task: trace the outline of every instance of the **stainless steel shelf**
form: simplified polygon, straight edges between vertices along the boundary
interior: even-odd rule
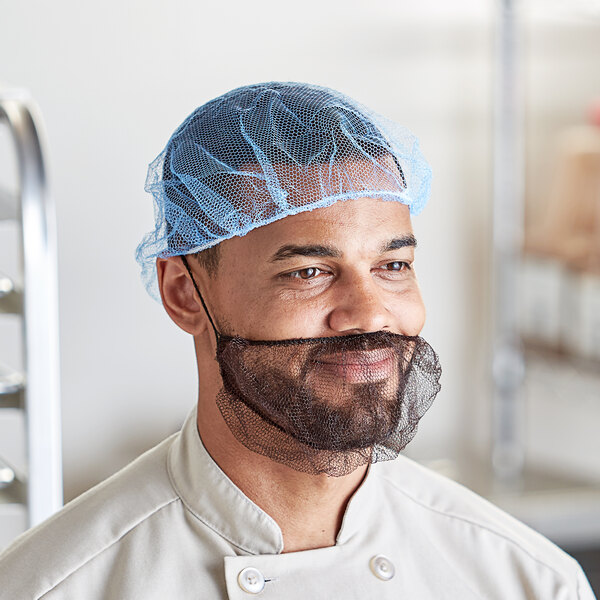
[[[0,409],[17,408],[24,413],[25,435],[27,481],[21,475],[10,485],[0,488],[0,546],[9,541],[7,531],[15,535],[47,518],[62,506],[62,462],[61,457],[57,269],[54,204],[48,192],[42,140],[41,121],[35,104],[27,93],[21,90],[0,89],[0,125],[7,128],[13,140],[18,174],[17,193],[0,188],[0,221],[13,220],[21,236],[14,249],[14,257],[20,257],[19,286],[12,278],[0,273],[0,319],[7,315],[19,315],[22,324],[23,374],[0,363]],[[0,455],[9,451],[0,445]]]

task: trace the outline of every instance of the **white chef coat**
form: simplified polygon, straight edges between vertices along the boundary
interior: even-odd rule
[[[24,534],[0,556],[0,599],[5,600],[153,600],[223,599],[248,600],[254,597],[283,600],[356,599],[460,599],[544,600],[591,599],[595,598],[579,565],[546,539],[465,488],[401,456],[394,461],[372,465],[364,481],[349,503],[334,547],[283,554],[283,536],[276,522],[243,494],[212,460],[199,438],[194,410],[181,430],[113,476],[67,505],[48,521]]]

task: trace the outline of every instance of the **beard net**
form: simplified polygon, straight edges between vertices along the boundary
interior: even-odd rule
[[[236,337],[218,336],[217,353],[223,384],[217,403],[224,420],[238,441],[251,450],[294,469],[311,474],[346,475],[364,464],[393,459],[414,438],[419,420],[429,408],[440,388],[441,369],[436,353],[421,337],[379,332],[338,337],[273,341],[254,341]]]
[[[400,202],[409,206],[411,214],[418,214],[426,204],[430,192],[431,171],[420,151],[417,139],[403,127],[376,114],[345,95],[330,89],[301,83],[270,82],[238,88],[203,105],[190,114],[169,140],[165,148],[149,166],[145,189],[154,196],[155,208],[155,229],[145,235],[136,252],[136,258],[142,268],[142,279],[152,296],[158,300],[155,263],[156,258],[200,252],[234,236],[243,236],[251,230],[290,215],[330,205],[338,201],[367,197]]]

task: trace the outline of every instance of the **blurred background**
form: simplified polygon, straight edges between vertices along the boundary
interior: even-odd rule
[[[60,351],[60,388],[64,500],[71,500],[177,429],[195,402],[197,382],[192,341],[143,290],[133,252],[142,235],[153,227],[152,200],[143,190],[147,164],[160,152],[173,130],[195,107],[236,86],[268,80],[304,81],[336,88],[411,129],[418,137],[435,174],[430,204],[413,222],[419,243],[416,265],[429,314],[424,336],[440,354],[444,370],[441,391],[406,454],[471,486],[577,555],[592,580],[600,566],[600,339],[600,3],[592,0],[457,0],[451,3],[431,0],[318,1],[289,4],[274,1],[213,3],[185,0],[84,3],[67,0],[16,3],[0,0],[0,98],[16,88],[27,90],[39,108],[38,125],[43,125],[46,170],[56,215]],[[29,523],[25,505],[28,458],[26,388],[17,393],[6,383],[0,407],[0,548]],[[26,369],[29,346],[22,341],[23,316],[9,301],[24,287],[20,223],[9,210],[0,222],[0,372],[7,382]],[[0,205],[19,200],[18,165],[11,132],[0,117]],[[514,13],[501,10],[513,3]]]

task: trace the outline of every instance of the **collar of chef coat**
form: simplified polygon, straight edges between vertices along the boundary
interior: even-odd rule
[[[280,554],[284,548],[282,532],[276,521],[249,499],[226,475],[208,453],[202,442],[197,429],[197,406],[189,416],[169,452],[168,467],[172,484],[187,508],[199,519],[224,538],[242,550],[251,554]],[[373,489],[375,483],[369,469],[363,481],[348,503],[339,533],[335,544],[344,544],[364,523],[364,517],[375,496]]]

